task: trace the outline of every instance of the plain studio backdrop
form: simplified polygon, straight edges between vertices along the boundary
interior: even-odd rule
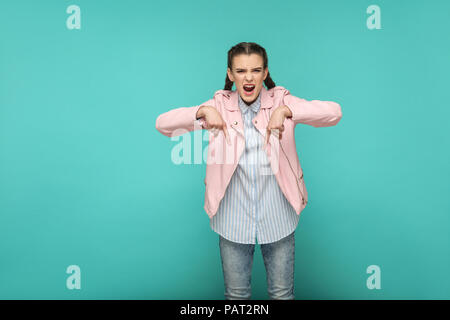
[[[337,101],[342,107],[343,117],[337,127],[319,128],[299,124],[296,129],[296,144],[310,198],[296,230],[295,299],[450,299],[449,137],[450,1],[277,1],[77,1],[79,22],[72,18],[71,1],[28,1],[1,1],[0,16],[0,299],[223,299],[223,279],[217,235],[210,229],[208,216],[203,208],[206,163],[176,165],[171,159],[172,150],[179,144],[155,130],[156,116],[171,109],[197,105],[210,99],[216,90],[224,88],[227,51],[240,41],[256,42],[266,48],[269,58],[269,70],[274,81],[300,98]],[[252,276],[253,299],[267,299],[265,271],[260,249],[256,248]],[[379,267],[380,289],[370,289],[367,282],[373,266]],[[380,29],[370,29],[372,13],[366,11],[372,4],[378,5]],[[81,289],[71,289],[67,279],[78,269]]]

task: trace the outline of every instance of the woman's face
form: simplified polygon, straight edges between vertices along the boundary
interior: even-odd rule
[[[230,80],[234,82],[236,89],[243,100],[249,105],[256,100],[263,86],[263,82],[266,78],[269,70],[263,68],[263,58],[257,54],[241,54],[233,57],[232,66],[233,71],[227,68],[227,73]],[[250,88],[244,89],[245,84],[254,85],[253,89],[249,92]]]

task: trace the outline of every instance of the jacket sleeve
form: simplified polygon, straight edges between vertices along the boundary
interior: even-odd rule
[[[283,98],[284,104],[292,111],[292,119],[295,124],[301,123],[317,127],[327,127],[336,125],[342,117],[342,112],[341,107],[338,103],[331,101],[312,100],[310,101],[291,95],[287,89]]]
[[[205,121],[203,117],[197,119],[196,116],[197,112],[200,107],[205,105],[210,106],[214,106],[214,99],[210,99],[204,103],[196,106],[188,107],[184,107],[173,109],[162,114],[157,117],[155,126],[158,131],[164,135],[169,137],[181,135],[189,131],[204,129]]]

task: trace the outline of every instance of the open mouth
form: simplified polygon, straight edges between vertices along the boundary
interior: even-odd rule
[[[245,92],[245,94],[249,95],[252,94],[255,88],[255,85],[253,84],[244,84],[243,88]]]

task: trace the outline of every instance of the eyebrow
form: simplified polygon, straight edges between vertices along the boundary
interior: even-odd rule
[[[236,70],[246,70],[248,69],[242,68],[236,68]],[[251,69],[253,70],[258,69],[262,69],[262,67],[257,67],[255,68]]]

